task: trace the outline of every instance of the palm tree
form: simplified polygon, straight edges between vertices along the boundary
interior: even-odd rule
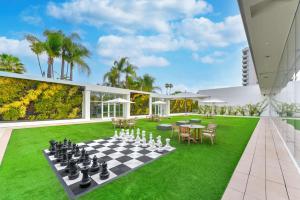
[[[124,87],[128,89],[130,88],[130,83],[132,83],[132,79],[136,77],[136,71],[137,67],[132,65],[133,64],[128,63],[126,67],[123,70],[123,71],[125,74],[125,80]]]
[[[173,84],[171,83],[169,83],[169,95],[171,92],[172,87],[173,89]]]
[[[171,84],[167,83],[165,85],[166,90],[166,94],[168,94],[168,88],[171,86],[169,85]]]
[[[118,61],[114,61],[114,67],[118,70],[118,74],[117,85],[120,86],[121,86],[121,75],[124,71],[126,65],[128,65],[128,59],[127,57],[123,57]]]
[[[119,72],[117,68],[116,67],[112,67],[110,71],[105,74],[103,78],[104,85],[115,87],[118,87],[118,82]]]
[[[39,57],[44,51],[44,46],[43,42],[42,42],[36,37],[32,35],[27,35],[25,36],[26,40],[30,43],[30,45],[32,52],[36,54],[37,58],[40,71],[40,72],[43,77],[45,74],[41,66],[40,60]]]
[[[62,44],[63,44],[63,39],[62,35],[63,35],[61,31],[52,31],[46,30],[45,32],[44,30],[44,35],[46,38],[46,40],[43,45],[46,53],[47,53],[48,57],[48,61],[47,77],[50,78],[54,77],[54,71],[53,66],[54,60],[55,58],[60,56]]]
[[[91,72],[91,71],[88,65],[83,59],[90,56],[90,53],[88,49],[82,45],[81,44],[73,43],[72,44],[67,52],[65,59],[70,65],[70,79],[72,82],[73,78],[73,74],[74,66],[76,66],[78,67],[80,71],[87,73],[89,76]]]
[[[60,79],[66,79],[65,72],[65,61],[67,58],[67,52],[71,49],[75,39],[80,40],[80,36],[76,33],[72,33],[71,35],[67,36],[65,36],[62,32],[63,42],[62,40],[61,55],[61,70]]]
[[[16,57],[8,54],[0,54],[0,71],[3,71],[17,73],[21,74],[25,72],[26,71],[23,64],[20,62],[19,58]]]
[[[143,91],[149,92],[153,92],[155,89],[159,89],[159,87],[154,86],[155,78],[151,76],[148,74],[144,74],[142,78],[141,76],[138,80],[139,83],[141,87],[140,89]]]

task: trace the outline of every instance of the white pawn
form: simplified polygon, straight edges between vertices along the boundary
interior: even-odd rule
[[[137,135],[135,141],[135,143],[138,147],[140,145],[141,139],[139,135],[141,133],[137,132]]]
[[[142,147],[147,147],[148,145],[146,141],[146,137],[144,137],[146,136],[142,137]]]
[[[149,134],[149,142],[152,141],[153,138],[152,133],[151,131]]]
[[[134,141],[134,130],[132,128],[129,141],[132,142]]]
[[[157,149],[158,152],[162,152],[163,149],[162,148],[161,136],[159,136],[158,135],[156,144],[158,148]]]
[[[172,148],[170,144],[170,138],[166,138],[166,143],[164,147],[165,150],[171,150]]]
[[[129,139],[130,135],[129,133],[129,129],[127,129],[126,132],[126,139]]]
[[[119,135],[118,137],[118,132],[119,131],[115,130],[113,138],[116,139],[118,139]]]

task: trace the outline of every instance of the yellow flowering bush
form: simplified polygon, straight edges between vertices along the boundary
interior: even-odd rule
[[[134,102],[130,107],[130,114],[133,115],[148,115],[149,113],[149,96],[148,94],[136,93],[131,93],[130,96],[131,101]]]
[[[2,77],[0,77],[0,120],[35,120],[56,119],[79,118],[81,117],[82,96],[82,88],[77,86],[66,85],[53,83],[49,83],[36,81]]]
[[[197,109],[198,105],[198,102],[191,99],[177,99],[175,100],[171,100],[170,103],[170,112],[173,113],[177,113],[192,112]]]

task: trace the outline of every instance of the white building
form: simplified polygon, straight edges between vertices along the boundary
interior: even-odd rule
[[[248,47],[242,50],[242,85],[245,86],[257,84],[257,78],[253,62],[250,50]]]

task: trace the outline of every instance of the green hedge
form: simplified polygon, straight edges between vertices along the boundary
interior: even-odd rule
[[[69,85],[29,80],[12,78],[4,77],[0,77],[0,120],[4,121],[27,120],[36,120],[59,119],[66,119],[81,118],[82,114],[82,94],[83,88],[78,86],[73,86]]]
[[[131,101],[133,102],[130,107],[130,115],[148,115],[149,113],[149,96],[148,94],[136,93],[131,93],[130,96]]]

